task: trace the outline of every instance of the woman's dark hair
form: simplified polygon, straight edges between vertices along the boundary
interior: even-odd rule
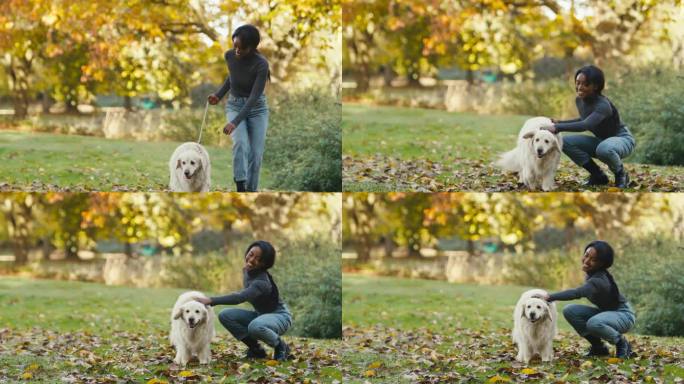
[[[258,52],[257,48],[260,42],[260,32],[255,26],[250,24],[246,24],[239,27],[233,32],[232,37],[232,41],[237,37],[239,37],[242,44],[246,47],[252,48],[254,51]]]
[[[585,248],[585,252],[590,246],[596,250],[597,258],[601,263],[601,270],[603,270],[608,278],[611,286],[611,295],[616,307],[619,299],[619,290],[614,280],[613,276],[606,270],[612,266],[614,259],[614,252],[612,247],[607,242],[599,240],[590,242]]]
[[[273,246],[269,242],[260,240],[254,242],[248,246],[245,252],[245,257],[250,249],[255,246],[260,248],[262,252],[261,254],[260,261],[263,270],[267,270],[271,268],[274,264],[276,256],[276,252]]]
[[[596,86],[597,94],[601,95],[602,90],[604,89],[605,83],[605,78],[602,70],[594,65],[587,65],[577,70],[574,77],[575,81],[579,74],[583,74],[587,77],[587,82]]]

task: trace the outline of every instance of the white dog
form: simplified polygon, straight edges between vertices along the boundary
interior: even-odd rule
[[[210,188],[211,182],[210,174],[211,170],[209,155],[205,148],[197,142],[186,142],[177,147],[173,153],[169,162],[170,179],[169,183],[169,187],[172,192],[208,192]]]
[[[523,293],[516,305],[514,312],[514,327],[512,333],[513,342],[518,346],[518,353],[515,359],[521,362],[528,363],[534,356],[538,354],[543,362],[550,362],[553,358],[553,339],[557,333],[557,316],[555,302],[548,303],[544,300],[533,296],[540,295],[545,295],[546,291],[539,289],[532,289]]]
[[[171,318],[171,324],[170,341],[176,350],[176,355],[174,359],[174,363],[185,366],[193,356],[197,356],[200,364],[208,364],[211,359],[210,343],[215,334],[214,327],[214,315],[213,308],[194,300],[197,297],[207,297],[200,292],[194,291],[190,291],[180,295],[173,308]]]
[[[520,131],[516,148],[501,155],[494,164],[507,171],[518,172],[519,180],[532,190],[537,190],[540,186],[543,191],[549,191],[555,188],[554,177],[560,161],[560,154],[562,150],[562,137],[558,134],[553,134],[549,131],[541,128],[552,124],[551,119],[544,117],[535,117],[527,120]]]

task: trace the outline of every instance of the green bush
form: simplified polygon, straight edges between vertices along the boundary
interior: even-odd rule
[[[287,334],[298,336],[321,338],[341,338],[341,271],[338,247],[330,242],[317,239],[310,239],[306,241],[293,242],[273,241],[278,249],[276,263],[271,272],[278,285],[282,297],[292,311],[294,319],[293,327]],[[168,259],[160,272],[162,284],[171,287],[182,287],[204,291],[225,293],[242,289],[243,252],[249,242],[231,245],[231,250],[193,256],[189,255]]]
[[[618,77],[616,86],[610,89],[607,93],[619,110],[623,120],[636,136],[637,146],[635,152],[635,161],[660,165],[684,165],[684,103],[684,76],[671,71],[663,70],[643,70],[626,73]]]
[[[324,191],[341,191],[341,157],[341,104],[334,98],[322,92],[312,92],[304,94],[288,95],[277,99],[272,103],[270,127],[264,157],[264,163],[272,173],[275,188],[289,190]]]
[[[559,250],[557,249],[545,252],[532,252],[521,254],[513,254],[506,264],[507,271],[504,277],[505,283],[525,286],[544,287],[548,289],[557,289],[573,287],[581,283],[583,276],[581,270],[580,257],[572,257],[572,255],[581,255],[581,250],[579,248],[569,251]]]
[[[653,240],[637,242],[624,246],[620,251],[623,255],[619,263],[616,261],[614,274],[622,292],[635,308],[637,315],[636,329],[639,333],[663,336],[684,336],[684,278],[684,255],[678,243],[657,238]]]
[[[528,81],[521,84],[504,84],[502,103],[502,110],[506,113],[535,116],[546,116],[558,118],[569,114],[573,116],[577,114],[572,103],[573,99],[573,91],[566,81],[562,80],[552,80],[548,81]]]

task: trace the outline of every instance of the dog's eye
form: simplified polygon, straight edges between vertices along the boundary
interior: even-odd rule
[[[545,143],[549,143],[549,141],[547,140],[545,140]]]
[[[199,310],[194,311],[198,314],[199,314]]]
[[[182,161],[182,164],[184,165],[187,163],[184,161]]]
[[[185,310],[186,314],[187,313],[191,312],[189,310]]]
[[[535,139],[535,142],[538,142],[539,140],[540,139]]]

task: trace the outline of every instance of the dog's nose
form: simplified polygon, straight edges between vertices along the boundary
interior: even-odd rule
[[[190,173],[189,171],[185,171],[184,173],[187,177],[188,175],[189,177]]]
[[[543,149],[539,149],[538,148],[537,153],[541,155],[543,153]]]

